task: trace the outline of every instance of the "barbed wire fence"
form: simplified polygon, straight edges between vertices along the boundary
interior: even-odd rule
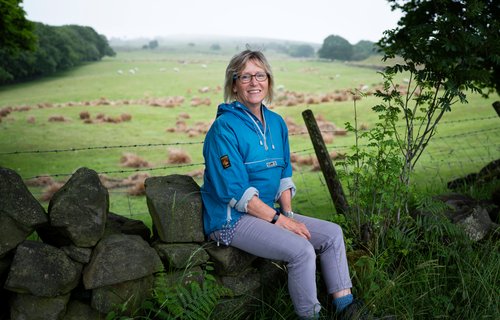
[[[444,121],[440,124],[452,126],[461,122],[471,122],[475,125],[469,125],[470,131],[437,136],[432,139],[430,144],[422,156],[415,169],[415,174],[427,178],[419,179],[420,183],[445,185],[451,179],[462,177],[477,171],[490,162],[500,158],[500,127],[497,116]],[[324,178],[319,168],[314,169],[309,165],[294,166],[294,181],[299,191],[307,195],[301,198],[311,207],[319,205],[330,207],[333,211],[334,207]],[[84,151],[93,151],[102,152],[112,149],[119,149],[128,150],[136,148],[177,147],[192,145],[202,147],[203,141],[190,142],[158,143],[107,145],[44,150],[19,150],[0,152],[0,157],[22,157],[31,155],[52,154],[58,156]],[[122,203],[116,207],[121,210],[120,214],[134,218],[143,218],[149,216],[145,198],[131,195],[124,188],[109,189],[110,199],[119,198]],[[128,174],[146,172],[152,175],[162,175],[175,174],[188,169],[204,169],[204,162],[177,164],[151,167],[113,169],[98,171],[99,175]],[[26,180],[43,177],[60,178],[67,178],[73,174],[70,172],[54,172],[49,174],[45,173],[30,177],[22,177]],[[315,158],[314,148],[295,149],[292,142],[291,151],[293,155]],[[334,142],[327,145],[328,150],[340,153],[348,153],[353,145],[342,145]],[[39,188],[31,191],[35,198],[39,198],[43,191]],[[307,132],[292,133],[291,136],[307,136]],[[196,181],[201,185],[202,181],[199,176]],[[114,211],[113,199],[110,211]],[[123,212],[125,207],[128,212]]]

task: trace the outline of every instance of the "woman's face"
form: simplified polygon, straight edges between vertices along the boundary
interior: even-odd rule
[[[266,73],[265,69],[258,64],[254,60],[249,60],[246,64],[244,69],[240,72],[239,76],[246,75],[252,75],[250,82],[246,83],[242,83],[241,78],[236,79],[233,85],[233,92],[235,92],[238,98],[238,101],[245,105],[248,108],[260,108],[262,101],[267,97],[268,91],[269,77],[265,81],[259,82],[254,75],[258,73]]]

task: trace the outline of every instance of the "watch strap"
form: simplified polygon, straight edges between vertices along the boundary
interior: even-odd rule
[[[281,214],[281,212],[280,211],[276,209],[275,214],[273,218],[270,222],[271,224],[275,224]]]

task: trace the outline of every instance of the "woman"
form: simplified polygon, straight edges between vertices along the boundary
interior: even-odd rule
[[[230,245],[257,256],[269,259],[285,261],[288,266],[288,288],[297,316],[306,319],[317,319],[321,307],[317,298],[315,274],[316,270],[316,253],[320,256],[322,270],[328,290],[333,296],[337,312],[341,318],[358,311],[359,307],[353,300],[342,232],[338,225],[326,221],[292,213],[292,199],[296,190],[292,177],[287,127],[282,117],[268,109],[262,102],[272,103],[274,81],[271,68],[263,54],[258,51],[245,50],[232,58],[226,70],[224,92],[225,103],[219,105],[216,119],[206,135],[203,151],[206,165],[202,193],[204,208],[204,226],[207,236],[219,243]],[[279,208],[275,208],[275,203],[279,204]]]

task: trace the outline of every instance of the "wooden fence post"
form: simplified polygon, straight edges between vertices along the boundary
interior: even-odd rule
[[[499,117],[500,117],[500,101],[495,101],[492,105],[496,112]]]
[[[302,114],[304,120],[309,133],[310,138],[314,147],[316,155],[328,187],[332,199],[338,214],[345,214],[348,210],[348,205],[343,189],[332,162],[317,123],[311,110],[305,110]]]

